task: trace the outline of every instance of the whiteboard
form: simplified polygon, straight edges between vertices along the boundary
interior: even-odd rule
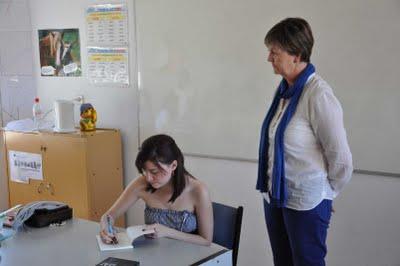
[[[260,128],[280,78],[274,74],[267,60],[267,50],[263,42],[266,32],[275,24],[286,17],[299,16],[308,20],[313,30],[315,43],[311,59],[317,71],[332,87],[344,110],[344,118],[355,167],[364,170],[400,173],[400,90],[399,85],[400,67],[400,0],[375,1],[371,0],[331,1],[310,0],[306,1],[230,0],[138,0],[136,4],[136,17],[139,89],[140,100],[139,113],[140,141],[155,133],[167,133],[174,137],[184,153],[253,160],[257,160]]]

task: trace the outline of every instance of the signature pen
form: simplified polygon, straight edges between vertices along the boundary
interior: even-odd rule
[[[106,216],[107,220],[108,233],[111,235],[113,235],[112,240],[112,244],[117,244],[118,242],[118,241],[114,234],[114,230],[111,222],[111,218],[110,215],[108,215]]]

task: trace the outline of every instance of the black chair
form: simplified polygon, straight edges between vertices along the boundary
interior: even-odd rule
[[[243,207],[234,208],[229,206],[218,203],[213,202],[214,228],[213,238],[213,242],[218,244],[228,249],[232,249],[232,265],[236,266],[239,247],[240,236],[242,220],[243,212]]]

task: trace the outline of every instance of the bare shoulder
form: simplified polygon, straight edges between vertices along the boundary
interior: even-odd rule
[[[189,178],[189,182],[190,192],[195,199],[200,200],[210,200],[209,190],[205,183],[195,178]]]
[[[134,191],[138,193],[140,193],[146,190],[148,184],[144,176],[142,175],[138,177],[131,182],[128,187],[129,190]]]

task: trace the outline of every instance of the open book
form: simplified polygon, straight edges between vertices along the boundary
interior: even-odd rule
[[[128,249],[133,248],[132,242],[137,238],[146,234],[150,234],[155,232],[153,229],[147,230],[145,225],[139,225],[135,226],[131,226],[126,229],[126,232],[122,232],[116,233],[116,237],[118,240],[118,244],[104,244],[99,235],[96,236],[99,247],[101,251],[115,250]]]

